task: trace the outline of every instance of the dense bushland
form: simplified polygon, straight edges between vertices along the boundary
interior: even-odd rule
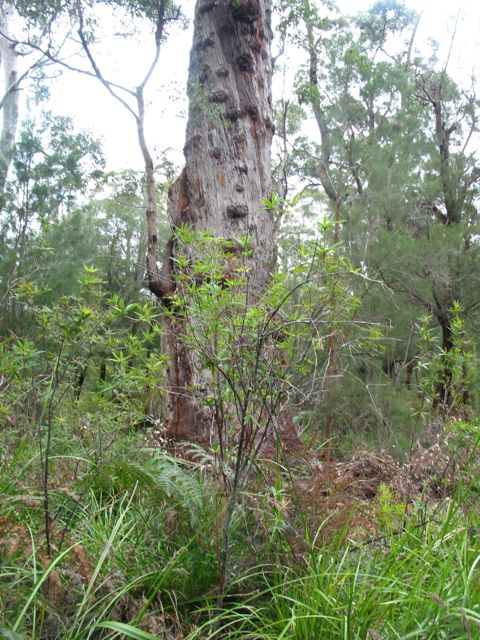
[[[305,407],[312,399],[302,387],[303,380],[315,381],[319,326],[330,321],[322,316],[332,272],[338,300],[340,278],[357,277],[349,265],[317,240],[304,244],[290,276],[277,279],[254,309],[246,306],[242,254],[231,259],[236,266],[225,283],[223,246],[207,236],[194,239],[186,229],[182,237],[187,247],[196,240],[204,257],[184,281],[183,298],[177,297],[175,313],[188,312],[195,320],[195,333],[186,335],[210,372],[209,394],[203,401],[213,423],[211,448],[184,446],[174,456],[161,424],[162,372],[168,364],[157,346],[161,333],[156,306],[107,297],[96,269],[85,268],[78,296],[62,297],[55,305],[38,305],[39,291],[21,289],[33,339],[10,336],[2,341],[2,431],[0,544],[2,556],[1,613],[4,637],[54,638],[129,637],[336,638],[477,637],[480,623],[478,565],[478,423],[473,419],[426,417],[425,405],[432,405],[438,355],[430,351],[426,336],[421,394],[410,407],[412,423],[425,421],[408,451],[403,451],[402,462],[383,451],[367,451],[359,435],[353,441],[355,454],[338,438],[325,461],[323,445],[311,424],[304,426],[302,440],[289,451],[282,448],[282,433],[265,419],[265,410],[279,403],[294,414],[301,393]],[[359,348],[378,339],[370,327],[356,327],[352,322],[350,342]],[[345,315],[358,307],[346,289]]]
[[[59,2],[0,2],[0,61],[10,82],[1,101],[0,181],[0,636],[9,639],[230,639],[360,640],[480,638],[479,334],[478,101],[474,92],[449,77],[448,62],[415,46],[420,17],[400,3],[387,0],[354,17],[341,16],[331,3],[279,2],[275,27],[280,44],[277,69],[288,46],[300,59],[290,98],[270,101],[269,2],[199,3],[189,86],[190,112],[185,169],[175,181],[176,170],[164,152],[153,158],[154,141],[145,137],[146,94],[169,30],[185,20],[175,3],[128,0]],[[49,75],[60,68],[97,80],[133,117],[145,170],[109,172],[99,141],[49,110]],[[101,41],[142,42],[147,28],[151,29],[153,58],[136,88],[127,87],[104,70]],[[234,40],[223,47],[225,65],[212,72],[219,50],[211,33],[235,35],[249,49],[238,56]],[[26,121],[19,121],[20,88],[28,88]],[[265,76],[249,84],[250,74],[263,68]],[[229,104],[238,84],[241,105]],[[270,172],[270,141],[274,128],[273,161]],[[19,74],[19,62],[36,59]]]

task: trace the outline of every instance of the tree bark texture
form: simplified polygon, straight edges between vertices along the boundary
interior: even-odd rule
[[[234,243],[241,236],[248,236],[252,253],[249,259],[248,285],[252,302],[268,281],[272,268],[273,215],[263,205],[262,200],[271,198],[272,183],[270,159],[273,124],[271,91],[270,16],[270,0],[199,0],[196,7],[188,86],[189,114],[184,151],[185,167],[171,189],[169,208],[173,230],[185,225],[196,231],[205,231]],[[200,385],[192,354],[182,341],[182,320],[171,318],[167,320],[166,350],[171,359],[168,375],[168,411],[167,434],[171,439],[205,443],[208,438],[207,420],[195,399],[192,388]],[[166,248],[158,289],[166,300],[176,289],[176,240],[173,234]]]

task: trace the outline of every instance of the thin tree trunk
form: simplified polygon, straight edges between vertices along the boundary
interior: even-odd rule
[[[337,187],[332,180],[330,173],[331,147],[330,144],[330,133],[327,126],[323,109],[321,108],[318,90],[318,61],[317,46],[314,39],[313,27],[310,18],[312,10],[308,1],[306,5],[308,13],[305,23],[307,34],[309,61],[309,78],[311,94],[310,102],[320,135],[321,147],[321,153],[317,169],[322,186],[331,203],[334,204],[338,201]]]
[[[451,324],[452,319],[450,312],[445,312],[441,317],[436,316],[440,323],[442,334],[442,348],[444,355],[442,358],[442,365],[435,388],[435,395],[432,406],[434,410],[440,410],[446,412],[450,409],[452,402],[452,372],[451,365],[449,361],[449,354],[453,347],[453,336]]]
[[[3,69],[5,93],[2,102],[2,126],[0,138],[0,196],[4,193],[8,172],[12,159],[18,120],[19,89],[17,85],[18,75],[16,45],[8,39],[11,7],[3,1],[0,5],[0,56]]]
[[[334,422],[334,409],[333,402],[338,389],[336,382],[339,371],[340,346],[334,323],[333,322],[328,325],[327,346],[327,365],[325,373],[325,379],[327,403],[324,433],[325,441],[325,445],[322,450],[323,458],[326,462],[330,460],[332,439],[335,427]],[[335,209],[334,240],[335,245],[339,242],[340,226],[340,198],[337,197]],[[332,291],[331,304],[335,310],[336,302],[336,294],[335,289]]]

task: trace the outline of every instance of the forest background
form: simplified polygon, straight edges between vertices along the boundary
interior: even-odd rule
[[[478,15],[471,9],[450,19],[438,46],[423,39],[424,18],[403,4],[387,0],[349,17],[332,3],[280,2],[274,8],[272,60],[266,19],[270,3],[227,2],[239,38],[255,36],[256,46],[237,60],[243,74],[223,69],[221,78],[259,73],[257,103],[230,110],[228,92],[213,89],[199,59],[212,45],[200,28],[194,34],[189,81],[179,80],[179,43],[190,38],[188,9],[164,2],[116,0],[105,2],[1,2],[0,47],[5,79],[0,147],[0,262],[1,576],[0,633],[7,638],[182,637],[281,638],[479,638],[478,461],[478,328],[480,307],[478,221],[478,111],[473,50]],[[226,217],[207,222],[185,206],[185,179],[223,157],[222,137],[247,145],[244,161],[234,160],[236,204],[222,178],[203,195],[226,205]],[[176,123],[189,102],[184,169],[180,174],[183,123]],[[220,5],[205,2],[196,8],[198,24]],[[269,102],[269,65],[274,64],[274,103]],[[201,149],[203,133],[218,144],[205,154]]]

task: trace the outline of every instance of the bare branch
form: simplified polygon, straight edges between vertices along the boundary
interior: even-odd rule
[[[161,46],[165,24],[166,0],[161,0],[158,9],[156,26],[155,37],[155,44],[156,46],[154,58],[143,80],[140,84],[138,88],[143,90],[148,82],[156,67],[160,56]]]
[[[4,38],[13,44],[25,46],[42,54],[47,60],[68,70],[92,78],[97,79],[96,74],[86,69],[72,65],[57,57],[58,53],[53,55],[49,49],[45,49],[29,40],[25,41],[14,39],[0,30],[0,36]],[[135,97],[135,94],[132,90],[111,81],[106,81],[111,87],[125,92]]]
[[[80,38],[83,48],[88,58],[94,72],[94,75],[114,98],[123,105],[126,110],[133,116],[136,121],[138,121],[138,115],[126,101],[114,91],[112,83],[105,79],[91,51],[86,37],[84,31],[84,26],[83,13],[80,6],[80,3],[77,3],[77,7],[79,22],[78,34]],[[128,93],[135,95],[130,89]]]
[[[446,73],[450,59],[455,39],[460,15],[460,8],[456,16],[454,28],[450,42],[450,44],[448,54],[442,72],[442,76],[444,77]]]

